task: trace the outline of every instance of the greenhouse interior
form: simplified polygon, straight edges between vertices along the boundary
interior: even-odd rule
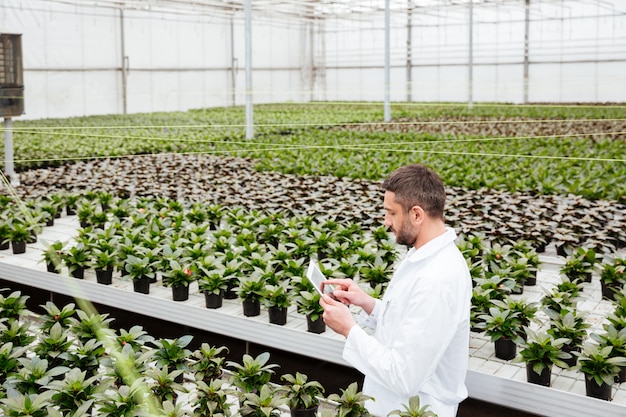
[[[310,416],[609,417],[626,415],[626,4],[622,0],[1,0],[0,5],[0,113],[3,131],[0,195],[0,415],[45,417],[122,416]],[[412,190],[406,200],[393,180],[407,168],[434,171],[442,215],[433,215],[431,190]],[[333,297],[317,292],[310,274],[316,264],[324,278],[336,279]],[[444,250],[462,260],[425,255],[449,238]]]

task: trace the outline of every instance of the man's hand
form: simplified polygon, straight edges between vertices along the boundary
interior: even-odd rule
[[[322,282],[322,291],[324,285],[334,285],[333,297],[340,302],[346,305],[350,305],[352,304],[362,308],[367,314],[371,314],[371,312],[375,306],[375,299],[364,292],[359,285],[350,279],[330,279]]]
[[[331,329],[347,338],[351,329],[356,323],[348,307],[343,303],[332,298],[330,295],[326,294],[320,298],[320,305],[324,308],[324,312],[322,316],[324,321]]]

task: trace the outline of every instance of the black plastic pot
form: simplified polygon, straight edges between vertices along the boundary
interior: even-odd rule
[[[223,291],[219,294],[204,292],[205,298],[205,302],[206,308],[213,309],[221,308],[222,307],[223,299]]]
[[[189,295],[189,286],[187,285],[174,285],[176,286],[172,286],[172,296],[174,301],[184,301],[188,299]]]
[[[317,414],[318,406],[316,406],[306,409],[290,409],[290,413],[291,417],[315,417]]]
[[[268,308],[269,322],[274,324],[281,325],[285,325],[287,321],[287,308],[283,307],[272,306]]]
[[[309,315],[306,316],[307,322],[307,331],[312,333],[319,334],[325,332],[326,328],[325,322],[324,322],[322,317],[320,315],[317,320],[313,321],[310,317]]]
[[[612,392],[612,385],[607,384],[604,382],[600,385],[597,384],[594,378],[589,379],[585,376],[585,380],[586,394],[587,396],[604,400],[610,400]]]
[[[501,338],[494,341],[495,350],[495,354],[497,358],[505,360],[509,360],[513,359],[516,355],[517,345],[512,339],[508,338]]]
[[[133,288],[135,292],[146,294],[149,294],[150,286],[150,278],[148,277],[142,277],[133,280]]]
[[[8,250],[10,247],[10,241],[6,240],[1,242],[0,243],[0,250]]]
[[[526,363],[527,378],[527,382],[544,386],[550,386],[551,380],[551,367],[544,367],[541,373],[536,373],[533,369],[534,363]]]
[[[249,317],[256,316],[260,315],[260,301],[258,300],[248,299],[244,299],[242,303],[243,307],[243,315]]]
[[[78,267],[70,268],[70,275],[75,278],[78,279],[84,279],[84,270],[85,270],[84,266],[76,266]]]
[[[620,286],[608,285],[602,280],[600,280],[601,286],[601,290],[603,298],[613,301],[615,300],[615,296],[616,292],[620,292],[621,288]]]
[[[58,271],[57,268],[54,262],[47,262],[46,264],[47,268],[47,272],[55,273],[59,273],[59,269]]]
[[[109,267],[106,269],[96,269],[96,274],[97,282],[104,285],[110,285],[112,282],[113,267]]]
[[[20,254],[25,253],[26,249],[26,242],[24,241],[19,242],[13,241],[11,242],[12,250],[13,254]]]

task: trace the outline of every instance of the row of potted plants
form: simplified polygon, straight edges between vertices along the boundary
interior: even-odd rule
[[[14,292],[7,295],[0,294],[0,381],[0,409],[7,415],[29,415],[34,417],[91,416],[113,417],[145,414],[169,417],[235,415],[255,417],[279,416],[288,408],[294,417],[321,416],[327,417],[355,415],[369,416],[363,402],[369,398],[358,391],[356,382],[325,398],[323,385],[302,373],[275,375],[278,365],[269,363],[270,355],[266,351],[255,357],[245,354],[241,361],[227,360],[228,348],[202,343],[195,351],[189,348],[193,336],[186,335],[173,339],[154,339],[139,326],[117,330],[110,327],[112,320],[108,315],[76,309],[73,303],[60,308],[50,301],[43,306],[45,313],[34,320],[26,308],[27,296]],[[390,414],[402,416],[434,416],[415,397],[405,407]],[[328,404],[318,412],[320,400]],[[273,376],[277,383],[271,383]]]

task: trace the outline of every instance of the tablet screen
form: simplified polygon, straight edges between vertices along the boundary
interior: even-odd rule
[[[315,260],[311,259],[306,275],[315,288],[318,293],[322,294],[321,287],[321,283],[327,279],[323,274],[320,269]],[[324,285],[324,293],[333,293],[333,288],[329,285]]]

